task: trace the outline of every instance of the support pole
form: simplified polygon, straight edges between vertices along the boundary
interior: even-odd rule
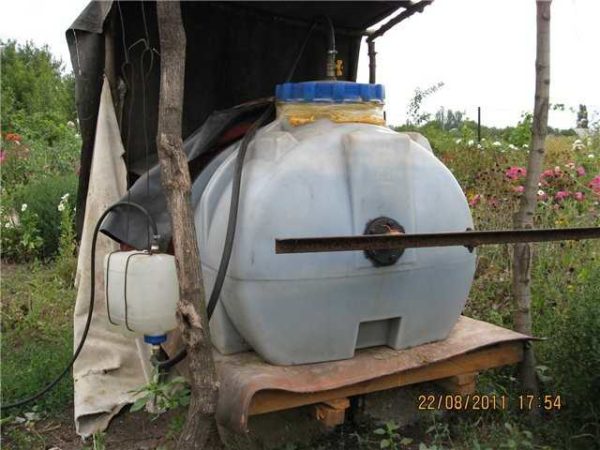
[[[482,107],[478,106],[477,111],[477,129],[478,141],[480,144],[481,140],[481,108]]]
[[[375,40],[367,39],[368,50],[369,62],[369,83],[374,84],[376,83],[376,56],[377,54],[375,50]]]

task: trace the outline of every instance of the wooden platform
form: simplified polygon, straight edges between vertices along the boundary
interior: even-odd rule
[[[523,357],[523,344],[534,338],[494,325],[462,316],[446,340],[403,350],[394,350],[387,347],[378,347],[360,350],[350,359],[323,363],[292,366],[275,366],[265,362],[253,352],[225,356],[215,351],[215,360],[221,384],[217,409],[217,421],[230,430],[242,433],[248,431],[248,420],[249,416],[285,410],[307,405],[314,405],[315,418],[327,425],[333,426],[343,422],[345,410],[349,405],[349,397],[415,384],[434,381],[452,393],[465,394],[474,392],[478,373],[492,368],[518,363]],[[182,345],[177,339],[169,339],[172,348],[166,348],[169,353]],[[177,366],[183,375],[187,376],[187,365],[185,361]]]
[[[349,397],[429,381],[438,381],[451,391],[464,394],[474,391],[477,373],[491,368],[518,363],[522,358],[524,344],[530,337],[484,322],[462,317],[446,340],[398,351],[385,347],[379,347],[361,350],[351,359],[324,363],[293,366],[274,366],[267,363],[251,352],[227,356],[215,354],[221,384],[216,419],[225,427],[240,432],[246,432],[249,416],[314,404],[316,417],[327,425],[333,425],[342,422]]]

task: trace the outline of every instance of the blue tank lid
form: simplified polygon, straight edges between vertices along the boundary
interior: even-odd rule
[[[320,102],[333,103],[378,102],[383,103],[385,96],[384,86],[380,84],[372,84],[341,81],[311,81],[309,82],[287,83],[277,85],[276,90],[276,100],[284,102]]]

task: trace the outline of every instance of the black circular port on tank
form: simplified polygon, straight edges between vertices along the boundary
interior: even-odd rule
[[[382,216],[369,221],[366,226],[364,233],[365,235],[382,234],[405,234],[405,229],[396,221],[388,217]],[[370,260],[375,267],[382,267],[394,265],[402,255],[404,253],[404,249],[391,249],[389,250],[366,250],[364,251],[366,258]]]

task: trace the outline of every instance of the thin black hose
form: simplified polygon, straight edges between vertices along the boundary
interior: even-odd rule
[[[332,21],[330,17],[326,15],[320,16],[325,19],[326,22],[329,27],[329,51],[335,53],[337,52],[336,47],[335,33],[335,29]]]
[[[157,227],[154,220],[145,208],[138,204],[131,202],[118,202],[107,208],[100,217],[93,232],[91,254],[90,275],[90,297],[88,314],[83,332],[79,343],[69,363],[55,379],[45,387],[35,394],[29,397],[10,403],[0,405],[0,409],[3,410],[19,407],[31,402],[43,396],[60,382],[69,371],[78,357],[85,343],[88,334],[92,319],[95,300],[95,268],[96,244],[99,231],[102,224],[107,215],[114,209],[121,206],[129,206],[137,209],[143,213],[148,217],[152,227],[154,235],[157,235]]]

